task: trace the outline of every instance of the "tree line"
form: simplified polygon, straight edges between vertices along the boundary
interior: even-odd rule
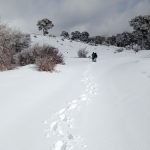
[[[105,45],[112,45],[120,47],[128,47],[129,49],[133,49],[134,45],[135,46],[139,47],[139,49],[150,49],[150,15],[145,15],[143,16],[137,16],[133,18],[129,21],[129,25],[133,28],[133,31],[131,32],[125,32],[114,35],[108,37],[99,35],[97,36],[91,37],[89,33],[86,31],[82,32],[78,31],[71,32],[71,34],[70,34],[66,31],[62,31],[61,36],[69,39],[83,42],[88,43],[92,45],[104,44]],[[44,35],[50,34],[48,30],[54,27],[54,25],[51,20],[44,18],[46,19],[39,20],[37,24],[39,30],[43,32],[43,36]]]
[[[129,49],[132,48],[132,50],[134,45],[135,47],[135,45],[139,47],[139,49],[150,49],[150,15],[146,15],[144,16],[137,16],[133,18],[129,21],[129,25],[133,28],[133,31],[131,32],[125,32],[114,35],[108,37],[99,35],[97,36],[91,37],[89,33],[86,31],[82,32],[78,31],[71,32],[71,34],[70,34],[66,31],[62,31],[61,35],[62,37],[77,41],[77,40],[94,45],[102,44],[107,45],[112,45],[120,47],[128,47]],[[37,24],[39,30],[43,32],[43,36],[44,35],[50,34],[48,30],[54,27],[54,25],[51,20],[44,18],[46,19],[39,20]]]
[[[129,25],[133,28],[133,32],[125,32],[114,35],[108,37],[99,35],[100,36],[97,36],[91,37],[89,33],[85,31],[83,32],[75,31],[70,34],[66,31],[62,31],[61,36],[65,37],[63,38],[68,38],[72,40],[77,40],[88,43],[94,45],[102,44],[107,45],[112,45],[120,47],[126,47],[133,48],[133,46],[137,45],[141,49],[150,49],[150,16],[148,15],[144,15],[146,16],[137,16],[132,19],[129,21]]]

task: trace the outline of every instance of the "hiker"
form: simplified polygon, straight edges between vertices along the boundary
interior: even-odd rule
[[[92,55],[92,61],[95,62],[96,62],[97,57],[97,53],[93,52]]]

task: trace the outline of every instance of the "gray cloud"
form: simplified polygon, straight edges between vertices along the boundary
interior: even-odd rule
[[[62,30],[66,30],[70,32],[76,30],[84,31],[85,30],[89,31],[93,35],[103,34],[104,35],[109,35],[125,31],[130,31],[131,29],[128,22],[131,18],[137,15],[141,15],[150,14],[150,0],[111,0],[113,1],[107,0],[10,0],[0,0],[0,14],[1,20],[26,32],[38,32],[36,25],[37,20],[47,17],[53,21],[55,25],[51,32],[59,35]]]

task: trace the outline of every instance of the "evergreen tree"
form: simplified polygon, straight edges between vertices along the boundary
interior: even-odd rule
[[[69,38],[69,33],[65,31],[62,31],[61,35],[59,36],[63,36],[65,38]]]
[[[86,32],[82,32],[80,36],[80,40],[84,42],[88,42],[89,34],[89,33],[85,31]]]
[[[81,34],[79,31],[74,31],[76,32],[72,32],[71,35],[72,36],[71,39],[74,40],[80,40]]]
[[[140,44],[142,50],[143,48],[147,49],[150,49],[150,42],[149,38],[150,32],[150,15],[146,15],[144,16],[138,16],[130,20],[132,21],[129,22],[131,27],[133,27],[134,31],[134,34],[137,39],[136,39],[138,44]]]
[[[52,21],[48,20],[50,19],[45,18],[43,19],[38,21],[37,24],[39,30],[41,31],[42,29],[43,33],[44,36],[48,34],[49,33],[48,30],[54,27],[54,23],[53,25]]]

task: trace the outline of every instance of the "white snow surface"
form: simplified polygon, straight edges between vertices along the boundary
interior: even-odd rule
[[[60,37],[55,38],[39,36],[36,38],[32,36],[33,43],[48,44],[57,48],[64,54],[65,65],[58,65],[55,72],[51,73],[45,72],[39,72],[34,65],[30,65],[18,68],[12,71],[0,72],[0,150],[87,150],[150,150],[150,51],[141,51],[135,54],[132,50],[114,54],[116,47],[100,46],[91,46],[78,42],[66,40],[62,41]],[[89,57],[93,51],[98,53],[98,59],[96,63],[92,62],[90,58],[77,58],[77,51],[82,48],[86,48],[89,52]]]

